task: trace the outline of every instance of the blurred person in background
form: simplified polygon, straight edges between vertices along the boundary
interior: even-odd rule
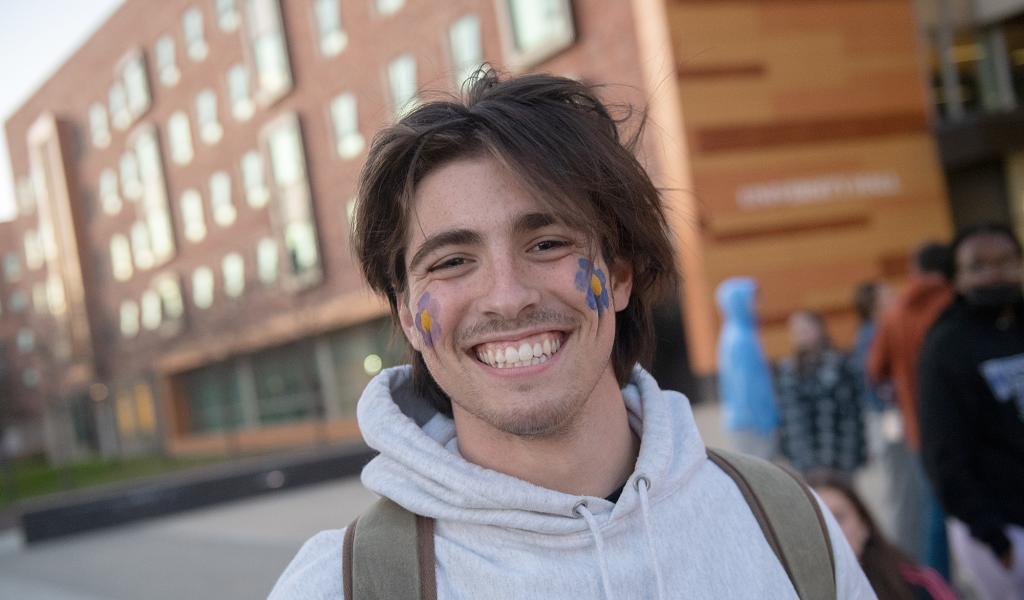
[[[895,300],[883,313],[875,339],[868,354],[867,371],[873,383],[878,385],[891,380],[895,396],[895,406],[886,411],[883,427],[888,441],[882,458],[887,479],[887,505],[891,510],[892,534],[903,549],[916,560],[927,564],[949,578],[948,554],[943,512],[932,492],[921,463],[917,408],[918,404],[917,374],[920,351],[928,330],[953,299],[953,292],[949,277],[951,262],[948,245],[929,241],[918,248],[911,261],[909,280]]]
[[[719,338],[718,355],[718,386],[722,409],[723,425],[734,448],[745,453],[769,460],[776,455],[778,414],[775,402],[771,370],[763,351],[759,335],[756,311],[757,283],[752,278],[738,277],[723,281],[715,292],[723,323]]]
[[[862,408],[865,421],[865,435],[869,458],[873,459],[881,454],[884,442],[881,430],[881,421],[886,402],[883,398],[889,395],[888,382],[876,384],[868,379],[866,371],[866,363],[869,350],[876,335],[879,316],[892,296],[888,287],[880,282],[869,281],[861,284],[856,288],[854,296],[854,305],[859,321],[856,339],[850,358],[852,366],[863,382],[861,398]]]
[[[958,597],[946,580],[936,570],[917,564],[886,539],[879,529],[863,501],[844,477],[834,471],[814,471],[806,479],[839,523],[879,600],[954,600]]]
[[[929,332],[922,349],[919,370],[919,413],[922,453],[926,471],[949,517],[950,542],[956,560],[962,564],[980,596],[988,600],[1024,599],[1024,295],[1024,264],[1020,242],[1009,228],[1000,224],[980,224],[962,230],[952,243],[954,299]]]
[[[780,362],[777,386],[777,397],[781,420],[780,427],[782,452],[795,468],[802,473],[821,468],[835,469],[848,475],[864,463],[866,453],[860,396],[863,383],[847,356],[832,345],[820,314],[805,310],[793,314],[789,320],[789,330],[794,354]]]

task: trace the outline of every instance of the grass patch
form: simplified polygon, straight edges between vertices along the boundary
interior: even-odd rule
[[[0,509],[16,501],[61,492],[76,490],[111,483],[171,472],[191,467],[225,461],[229,457],[223,456],[178,457],[172,458],[155,456],[116,460],[97,459],[57,468],[48,465],[43,458],[20,459],[9,463],[5,469],[0,469]]]

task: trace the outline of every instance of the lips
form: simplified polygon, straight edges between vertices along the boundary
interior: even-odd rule
[[[512,341],[503,341],[481,344],[473,348],[479,361],[491,367],[500,369],[517,368],[541,364],[545,362],[558,352],[562,344],[563,334],[556,332],[547,332]]]

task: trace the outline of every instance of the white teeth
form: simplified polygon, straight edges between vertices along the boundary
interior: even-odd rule
[[[540,343],[535,343],[532,348],[532,353],[535,358],[543,355],[543,351],[542,347]]]
[[[550,355],[552,352],[552,347],[550,339],[545,339],[543,343],[542,350],[542,355]]]
[[[505,363],[517,363],[520,359],[519,353],[517,349],[513,347],[508,347],[505,351]]]
[[[525,362],[526,362],[532,359],[533,355],[532,347],[528,344],[522,343],[518,349],[519,360]]]
[[[506,359],[504,351],[500,349],[496,349],[494,352],[494,362],[491,364],[502,364],[506,362]]]
[[[482,362],[494,368],[516,368],[542,364],[546,362],[560,349],[561,343],[559,339],[553,339],[546,337],[542,341],[531,344],[525,342],[517,346],[491,347],[486,350],[477,350],[477,358]]]

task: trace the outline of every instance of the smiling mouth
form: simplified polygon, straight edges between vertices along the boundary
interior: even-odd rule
[[[511,342],[493,342],[478,345],[473,349],[478,360],[488,366],[499,369],[518,368],[542,364],[558,352],[562,344],[563,334],[559,332],[547,332]]]

